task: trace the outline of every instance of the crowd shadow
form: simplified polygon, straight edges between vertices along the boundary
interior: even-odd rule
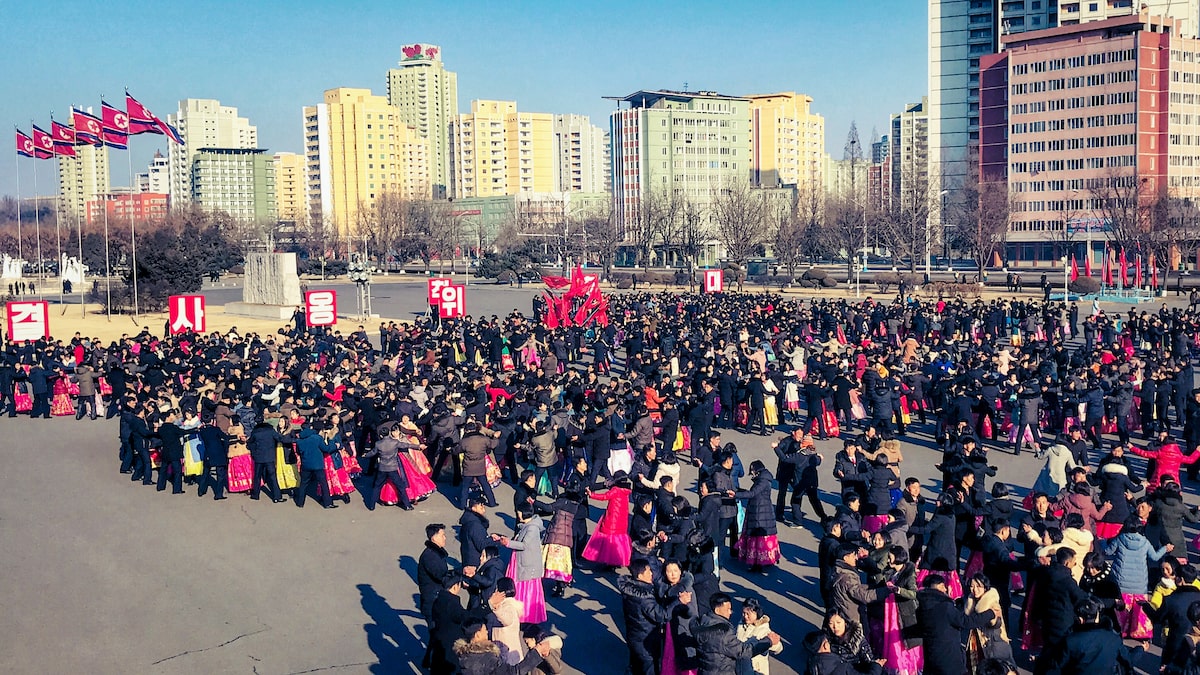
[[[392,674],[406,670],[413,673],[412,666],[419,663],[426,646],[424,641],[403,622],[404,617],[424,620],[418,611],[395,609],[369,584],[357,584],[361,597],[361,605],[370,622],[362,624],[368,645],[379,661],[368,669],[371,673]]]

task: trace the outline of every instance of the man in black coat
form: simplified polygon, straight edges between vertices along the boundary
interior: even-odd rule
[[[490,611],[486,608],[472,611],[464,608],[461,599],[463,584],[461,575],[456,571],[449,571],[443,580],[442,589],[437,593],[431,610],[432,628],[429,650],[430,656],[430,672],[434,675],[451,675],[456,672],[457,662],[451,650],[456,641],[464,638],[464,624],[473,620],[477,621],[485,618]]]
[[[465,566],[463,583],[468,589],[470,596],[468,603],[468,609],[487,608],[489,600],[494,592],[500,579],[506,576],[506,567],[503,560],[499,555],[499,547],[493,544],[484,547],[480,555],[480,562],[477,567]]]
[[[481,554],[484,548],[492,544],[492,540],[488,532],[489,522],[486,516],[486,502],[478,498],[472,498],[468,503],[468,509],[460,516],[458,538],[460,542],[460,559],[464,567],[475,567],[481,564]]]
[[[737,664],[766,653],[772,646],[779,644],[780,636],[772,631],[763,639],[738,640],[735,628],[730,621],[732,614],[732,603],[729,595],[720,592],[713,595],[710,602],[711,609],[692,623],[691,630],[696,640],[700,663],[699,672],[718,674],[737,672]]]
[[[777,443],[774,448],[778,461],[775,477],[779,488],[775,505],[775,519],[792,527],[800,527],[804,518],[800,504],[802,496],[806,494],[815,513],[822,522],[827,517],[819,497],[817,468],[824,459],[821,455],[804,451],[801,443],[804,433],[802,427],[797,427],[786,437]],[[786,519],[784,510],[789,487],[791,491],[790,505],[791,519]]]
[[[1039,675],[1069,675],[1091,673],[1102,673],[1133,672],[1133,654],[1124,646],[1121,636],[1105,622],[1100,621],[1102,606],[1101,600],[1086,595],[1074,606],[1079,623],[1063,641],[1059,649],[1052,649],[1047,646],[1033,671]],[[1118,670],[1118,664],[1124,665],[1125,669]],[[1140,653],[1140,648],[1134,653]]]
[[[30,413],[31,418],[35,419],[41,416],[47,419],[51,419],[51,403],[50,398],[51,392],[49,380],[49,372],[39,363],[35,363],[28,373],[28,379],[31,391],[32,401],[32,407]]]
[[[617,587],[621,594],[625,625],[625,638],[630,651],[629,670],[633,675],[655,675],[656,664],[661,656],[663,637],[662,631],[678,606],[691,604],[692,596],[691,592],[684,591],[666,607],[659,603],[653,584],[653,574],[647,561],[639,559],[631,562],[629,568],[630,576],[618,578]]]
[[[160,458],[161,465],[157,485],[157,491],[165,491],[168,477],[170,474],[172,485],[172,494],[183,494],[183,474],[184,440],[188,433],[176,424],[179,414],[177,410],[172,410],[165,422],[160,425],[155,434],[162,442]]]
[[[917,594],[917,624],[920,628],[925,659],[924,675],[961,675],[967,672],[964,648],[961,635],[964,630],[986,627],[995,617],[995,611],[989,611],[968,616],[958,608],[948,594],[945,578],[937,574],[931,574],[923,580],[922,588]]]
[[[1055,560],[1045,571],[1038,587],[1038,601],[1035,606],[1035,619],[1041,619],[1044,646],[1043,653],[1048,654],[1061,651],[1075,621],[1076,617],[1075,608],[1079,602],[1088,596],[1074,580],[1071,570],[1078,563],[1076,551],[1069,548],[1060,548],[1055,554]]]
[[[213,488],[214,500],[223,500],[227,498],[224,493],[228,483],[228,445],[229,437],[213,424],[211,419],[197,431],[202,446],[204,473],[201,477],[198,492],[198,497],[203,497],[206,493],[210,484]]]
[[[276,474],[277,452],[276,444],[289,444],[295,441],[280,434],[272,427],[264,422],[259,422],[250,433],[247,445],[254,463],[254,473],[250,493],[250,499],[258,500],[264,479],[272,502],[279,503],[283,501]]]
[[[153,468],[150,456],[150,438],[154,435],[145,419],[145,408],[135,404],[130,421],[130,445],[134,458],[131,480],[136,481],[140,479],[143,485],[151,485]]]
[[[432,613],[434,601],[441,589],[449,571],[447,560],[448,553],[445,547],[447,540],[446,525],[439,523],[433,523],[425,526],[426,538],[424,549],[418,559],[417,580],[420,596],[420,609],[432,631]]]

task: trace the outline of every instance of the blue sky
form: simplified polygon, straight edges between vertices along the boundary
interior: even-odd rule
[[[236,107],[258,127],[260,144],[272,151],[301,151],[301,108],[320,101],[323,90],[338,86],[365,87],[386,95],[386,71],[400,59],[400,45],[415,42],[439,44],[448,67],[458,73],[460,110],[477,98],[516,100],[521,111],[587,114],[604,129],[613,104],[601,97],[659,88],[707,90],[736,94],[800,91],[815,97],[814,109],[826,117],[827,150],[839,157],[852,118],[866,144],[873,126],[884,134],[889,114],[925,94],[927,83],[926,0],[845,0],[739,3],[701,1],[685,2],[451,2],[447,3],[270,1],[158,3],[115,0],[101,4],[68,0],[52,3],[0,0],[0,30],[5,48],[0,60],[0,119],[27,130],[31,119],[48,126],[51,110],[61,121],[72,104],[98,106],[102,93],[110,103],[122,104],[124,87],[164,119],[183,98],[214,98]],[[16,192],[12,126],[0,142],[0,195]],[[155,150],[167,147],[161,137],[142,135],[131,140],[135,173],[143,170]],[[128,163],[123,152],[110,151],[113,185],[128,184]],[[32,160],[21,160],[21,194],[32,194]],[[48,161],[38,166],[39,191],[46,195],[53,173]]]

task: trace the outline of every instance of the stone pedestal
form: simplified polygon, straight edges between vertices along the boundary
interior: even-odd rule
[[[243,289],[243,301],[225,304],[224,313],[262,319],[287,320],[291,318],[296,308],[303,303],[297,271],[295,253],[252,253],[247,256]]]

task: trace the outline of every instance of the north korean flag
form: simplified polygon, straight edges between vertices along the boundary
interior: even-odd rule
[[[35,150],[35,157],[39,159],[48,159],[54,156],[54,144],[51,136],[43,130],[35,125],[32,127],[33,139]]]
[[[146,133],[157,134],[163,134],[163,130],[159,126],[158,118],[127,92],[126,99],[128,126],[127,133],[132,136]]]
[[[160,119],[156,119],[162,133],[166,135],[170,140],[177,144],[181,145],[185,144],[179,131],[175,127]]]
[[[103,145],[103,125],[100,119],[88,113],[73,108],[72,114],[77,143],[81,145]]]
[[[16,132],[16,151],[19,156],[33,158],[35,155],[35,147],[31,137],[17,129]]]
[[[117,149],[127,149],[129,125],[129,117],[126,113],[102,101],[102,113],[103,141],[106,146]]]
[[[68,126],[52,120],[52,127],[51,132],[54,148],[54,153],[60,156],[77,157],[74,147],[76,142],[74,129]]]

